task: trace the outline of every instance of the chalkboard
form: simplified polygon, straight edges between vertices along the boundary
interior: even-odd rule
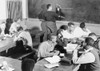
[[[47,5],[45,4],[51,3],[53,7],[54,12],[55,10],[56,4],[59,4],[61,7],[62,11],[65,15],[65,19],[63,20],[74,21],[82,22],[85,21],[83,22],[96,23],[100,23],[100,0],[28,0],[28,9],[29,17],[32,18],[37,18],[38,15],[42,9],[41,8],[42,5]]]

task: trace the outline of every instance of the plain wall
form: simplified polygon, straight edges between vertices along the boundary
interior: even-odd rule
[[[5,20],[7,17],[7,10],[6,7],[7,9],[6,4],[6,0],[0,0],[0,20]]]
[[[43,30],[41,28],[41,21],[38,20],[40,19],[33,19],[29,18],[28,20],[27,18],[26,24],[29,29],[33,27],[39,27],[41,29],[39,30]],[[93,24],[87,23],[86,24],[87,28],[91,30],[91,32],[94,32],[98,35],[100,35],[100,25],[99,24],[95,24],[91,23]],[[56,24],[58,29],[61,25],[68,25],[66,24],[70,21],[57,21]],[[74,22],[76,26],[79,26],[80,23],[78,22]]]

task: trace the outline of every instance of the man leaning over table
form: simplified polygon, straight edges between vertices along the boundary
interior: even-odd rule
[[[28,30],[23,30],[23,28],[21,26],[17,28],[18,33],[19,34],[15,35],[14,41],[22,40],[24,45],[27,45],[25,46],[29,47],[29,50],[31,48],[32,50],[32,38]]]
[[[81,65],[78,71],[100,71],[100,61],[98,51],[97,49],[93,47],[94,41],[92,38],[88,37],[85,39],[85,41],[86,45],[84,49],[86,51],[83,53],[82,54],[79,58],[78,55],[78,49],[75,49],[73,53],[73,59],[72,57],[73,63],[77,64],[81,64]]]
[[[70,42],[76,42],[79,37],[80,40],[79,33],[82,32],[78,30],[80,29],[76,30],[75,25],[73,22],[69,22],[68,24],[68,28],[67,29],[62,31],[61,33],[63,38],[67,38],[69,41]],[[78,36],[77,37],[77,35],[78,35]]]
[[[50,57],[56,55],[60,54],[58,53],[60,52],[55,50],[54,52],[54,48],[56,44],[57,36],[49,34],[48,36],[48,40],[41,43],[38,50],[38,58],[41,59],[46,57]]]

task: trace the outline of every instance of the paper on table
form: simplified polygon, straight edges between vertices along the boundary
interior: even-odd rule
[[[51,68],[59,66],[59,64],[58,63],[55,63],[51,64],[45,64],[44,66],[48,68]]]
[[[58,56],[55,56],[51,57],[45,58],[45,60],[52,64],[53,63],[58,63],[60,61],[60,57]]]
[[[14,71],[15,69],[9,66],[9,64],[7,63],[7,61],[4,61],[2,60],[2,63],[0,64],[1,65],[1,68],[0,71]],[[4,58],[3,58],[4,59]]]
[[[75,50],[75,49],[77,46],[77,44],[68,44],[66,45],[68,46],[63,48],[67,50],[67,51],[71,51]]]

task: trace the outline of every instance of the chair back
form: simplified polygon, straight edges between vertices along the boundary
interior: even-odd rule
[[[35,65],[35,61],[32,59],[27,58],[23,60],[22,61],[22,67],[21,65],[22,71],[33,71],[34,65]]]

